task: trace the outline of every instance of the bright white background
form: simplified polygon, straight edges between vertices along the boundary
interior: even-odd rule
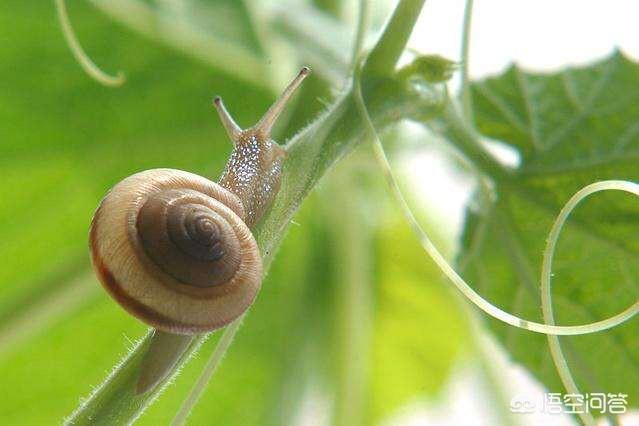
[[[610,0],[604,1],[580,0],[475,0],[471,38],[470,63],[470,76],[479,77],[497,73],[513,61],[532,70],[555,70],[563,66],[583,64],[606,55],[616,46],[635,58],[639,58],[639,2],[632,0]],[[439,53],[450,58],[458,59],[464,4],[463,0],[427,0],[410,44],[422,52]]]

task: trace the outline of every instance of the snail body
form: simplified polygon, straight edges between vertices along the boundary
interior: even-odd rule
[[[280,187],[280,177],[286,151],[270,138],[271,128],[294,91],[310,70],[304,67],[282,95],[255,126],[243,131],[229,115],[219,97],[213,100],[222,122],[235,147],[218,183],[188,172],[171,169],[152,169],[129,176],[114,186],[101,202],[92,220],[89,242],[92,264],[104,288],[123,308],[144,322],[162,331],[179,334],[196,334],[220,328],[240,316],[251,305],[260,289],[263,271],[259,248],[250,230],[269,208]]]

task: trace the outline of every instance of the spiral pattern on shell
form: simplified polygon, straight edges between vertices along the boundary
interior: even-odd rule
[[[259,290],[262,277],[261,257],[255,240],[243,220],[245,216],[244,209],[238,197],[221,186],[202,177],[183,171],[168,169],[154,169],[135,174],[118,183],[107,195],[98,207],[91,226],[90,243],[93,264],[104,287],[126,310],[153,327],[172,333],[191,334],[213,330],[227,324],[240,315],[250,306]]]

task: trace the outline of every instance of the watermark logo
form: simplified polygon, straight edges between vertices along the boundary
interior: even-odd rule
[[[613,414],[624,414],[627,410],[627,394],[619,393],[591,393],[579,394],[569,393],[565,394],[559,393],[545,393],[539,397],[531,397],[528,395],[517,395],[512,398],[510,402],[510,411],[514,413],[532,413],[537,412],[551,414],[559,414],[563,413],[574,414],[586,413]]]

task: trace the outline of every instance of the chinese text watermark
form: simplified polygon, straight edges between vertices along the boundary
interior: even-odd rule
[[[563,413],[574,414],[586,413],[603,414],[624,414],[627,410],[627,394],[619,393],[594,393],[576,394],[546,393],[539,397],[534,397],[518,395],[512,398],[510,402],[510,411],[514,413],[530,413],[539,412],[551,414],[559,414]]]

